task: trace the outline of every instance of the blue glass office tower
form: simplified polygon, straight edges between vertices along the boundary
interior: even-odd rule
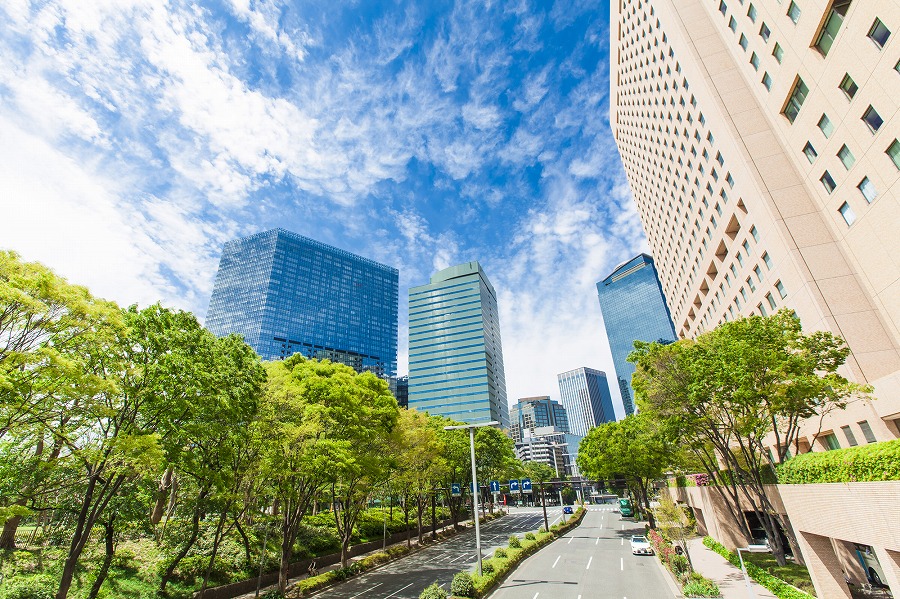
[[[590,429],[605,422],[616,421],[616,415],[605,372],[583,367],[558,374],[558,379],[561,401],[566,411],[570,433],[581,437],[586,436]]]
[[[396,375],[398,318],[398,270],[282,229],[275,229],[225,243],[207,314],[206,327],[218,337],[237,332],[265,360],[282,359],[298,352],[308,357],[344,363],[359,371],[371,371],[383,377]]]
[[[517,442],[522,442],[524,438],[524,431],[528,430],[534,433],[536,428],[551,427],[555,432],[569,433],[568,415],[564,406],[558,402],[554,401],[548,396],[531,397],[521,398],[510,408],[510,436]]]
[[[478,262],[469,262],[442,270],[431,277],[429,284],[409,289],[409,407],[467,423],[499,421],[504,429],[509,428],[509,419],[496,293]]]
[[[646,254],[640,254],[618,266],[610,275],[597,284],[598,296],[613,359],[619,386],[626,412],[631,415],[635,410],[631,380],[636,367],[627,361],[627,356],[632,352],[634,340],[673,342],[677,337],[652,257]]]

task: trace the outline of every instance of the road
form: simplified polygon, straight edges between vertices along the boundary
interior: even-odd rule
[[[424,588],[435,582],[448,590],[454,574],[462,570],[474,570],[476,564],[475,539],[474,528],[448,540],[425,548],[376,570],[351,579],[344,583],[330,587],[312,596],[333,599],[416,599]],[[490,558],[496,548],[507,546],[509,536],[513,534],[523,535],[529,531],[535,531],[543,525],[543,516],[540,508],[512,508],[510,514],[481,526],[483,558]],[[560,520],[561,514],[559,507],[547,509],[550,525]]]
[[[631,554],[630,541],[631,534],[643,534],[643,526],[623,519],[609,507],[591,506],[582,524],[524,561],[489,598],[494,599],[663,599],[674,597],[654,556],[635,556]]]

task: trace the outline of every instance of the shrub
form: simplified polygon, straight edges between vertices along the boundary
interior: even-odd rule
[[[509,539],[509,547],[514,548],[519,548],[521,547],[521,543],[517,535],[512,535]]]
[[[708,598],[721,597],[721,593],[717,584],[711,580],[707,579],[696,573],[683,587],[682,592],[685,597],[697,597]]]
[[[436,582],[424,589],[419,596],[419,599],[446,599],[447,595],[446,591],[439,587]]]
[[[495,557],[500,558],[505,558],[507,557],[507,553],[505,549],[503,548],[498,548],[495,552]]]
[[[473,581],[471,575],[466,572],[459,572],[454,577],[451,584],[451,594],[456,597],[473,598],[475,595]]]
[[[525,535],[525,539],[528,540],[535,540],[535,534],[532,532],[527,532]],[[543,533],[543,528],[542,531]]]
[[[482,572],[485,574],[490,574],[494,572],[495,568],[493,563],[490,559],[482,561]]]
[[[5,591],[2,595],[3,599],[54,599],[58,584],[53,578],[47,575],[38,575],[26,577],[17,577],[8,582]]]
[[[262,595],[262,599],[285,599],[285,595],[278,590],[274,589],[269,591]]]
[[[802,484],[900,480],[900,439],[830,451],[810,453],[799,455],[777,466],[777,475],[779,484]]]
[[[547,532],[547,529],[544,527],[540,527],[538,532],[542,534]]]
[[[675,554],[671,559],[672,572],[679,578],[682,578],[686,576],[688,572],[688,559],[683,555],[679,555]]]

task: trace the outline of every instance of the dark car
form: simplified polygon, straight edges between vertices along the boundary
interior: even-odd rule
[[[572,506],[564,506],[563,509],[563,513],[566,514],[573,514],[574,512]]]

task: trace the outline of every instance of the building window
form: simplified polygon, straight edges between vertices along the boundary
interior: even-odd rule
[[[828,171],[826,170],[820,179],[828,194],[831,194],[835,189],[837,185],[835,181]]]
[[[762,282],[762,273],[760,268],[758,265],[754,266],[753,271],[756,276],[758,281]]]
[[[748,40],[744,34],[741,34],[739,41],[739,45],[746,51],[748,47]]]
[[[726,15],[727,11],[727,6],[724,1],[720,1],[718,10],[724,15]]]
[[[881,50],[887,41],[891,33],[890,31],[879,18],[876,18],[868,34],[868,36]]]
[[[886,153],[891,159],[895,166],[900,170],[900,140],[894,139],[890,146],[887,148]]]
[[[828,15],[818,36],[814,45],[824,56],[827,56],[839,31],[852,0],[834,0],[829,11]]]
[[[867,443],[876,443],[876,438],[867,420],[863,420],[865,421],[857,422],[860,428]]]
[[[857,446],[858,444],[854,435],[850,427],[851,426],[842,426],[841,428],[850,446]]]
[[[858,87],[848,73],[846,74],[838,87],[844,92],[848,99],[852,100],[858,90]]]
[[[775,283],[775,285],[776,289],[782,299],[786,298],[787,293],[786,292],[785,288],[782,282],[780,280]]]
[[[801,108],[808,94],[809,90],[803,80],[798,77],[795,82],[784,108],[783,113],[792,124],[798,115]]]
[[[803,153],[811,164],[814,162],[817,157],[817,153],[815,149],[810,142],[807,142],[803,149]]]
[[[762,23],[759,33],[763,40],[767,42],[771,34],[770,28],[764,23]]]
[[[746,278],[746,282],[751,291],[752,292],[756,290],[756,286],[751,277]]]
[[[748,298],[746,290],[745,291],[744,287],[741,287],[739,291],[740,291],[740,293],[745,302],[746,302]]]
[[[751,255],[751,247],[748,240],[744,240],[742,246],[744,250],[747,254],[748,256]]]
[[[750,59],[750,63],[756,71],[757,69],[758,71],[760,61],[758,56],[754,51],[751,55]]]
[[[772,270],[772,262],[767,252],[763,253],[762,258],[768,270]]]
[[[788,9],[787,14],[794,24],[798,22],[801,12],[799,5],[798,7],[795,1],[791,1]]]
[[[768,302],[770,307],[773,311],[777,310],[777,306],[776,301],[771,293],[766,294],[766,298]]]
[[[737,23],[736,19],[732,16],[729,21],[729,28],[734,32],[736,32],[737,27]]]
[[[820,129],[823,133],[826,138],[829,138],[832,133],[834,129],[833,125],[827,115],[823,114],[817,124]]]
[[[767,90],[771,90],[772,80],[770,76],[767,72],[765,72],[762,79],[762,84],[765,86]]]
[[[767,312],[764,305],[760,302],[757,306],[757,308],[760,314],[764,317],[768,316]]]
[[[883,124],[883,120],[873,106],[869,104],[869,106],[861,118],[869,127],[873,134],[879,130]]]
[[[749,6],[747,14],[751,21],[755,23],[758,15],[757,10],[753,4],[751,3]]]
[[[759,242],[760,237],[757,229],[755,225],[751,227],[750,232],[752,236],[756,242]]]
[[[784,55],[784,51],[782,47],[777,43],[776,43],[773,49],[773,55],[778,63],[781,64],[783,60]]]
[[[856,221],[856,216],[852,209],[848,203],[844,202],[839,208],[838,210],[848,226],[850,226]]]
[[[737,253],[736,256],[738,262],[742,267],[744,263],[744,259],[743,256],[739,253]]]
[[[866,175],[862,180],[857,187],[860,191],[868,203],[872,203],[878,194],[876,189],[874,185]]]
[[[840,445],[836,436],[832,433],[826,433],[821,436],[822,444],[829,450],[835,450],[840,449]]]
[[[844,166],[849,171],[855,163],[855,158],[852,153],[846,144],[842,146],[837,155]]]

